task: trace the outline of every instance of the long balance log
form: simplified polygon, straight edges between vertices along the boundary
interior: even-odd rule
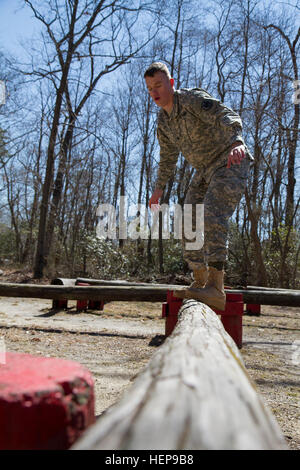
[[[286,449],[285,441],[278,425],[273,416],[263,403],[248,375],[239,351],[230,336],[226,333],[220,320],[210,308],[199,302],[189,300],[184,302],[179,313],[179,320],[174,331],[156,351],[145,368],[119,402],[105,412],[97,421],[73,446],[72,450],[90,450],[103,449],[126,450],[154,449],[163,450],[198,450]]]
[[[79,283],[87,283],[91,285],[95,285],[124,286],[161,286],[169,288],[169,284],[151,284],[148,282],[141,282],[121,280],[108,280],[100,279],[82,278],[80,277],[75,279],[63,278],[54,278],[51,283],[57,285],[75,285]],[[246,287],[242,288],[242,291],[247,290],[262,291],[260,290],[269,291],[282,291],[290,293],[296,293],[300,291],[296,289],[281,288],[254,286],[249,285]],[[239,290],[239,288],[236,289]]]
[[[123,286],[150,286],[148,285],[156,286],[160,286],[169,287],[169,284],[163,284],[159,283],[153,284],[142,282],[131,281],[121,280],[110,280],[98,279],[82,278],[80,277],[75,279],[67,279],[57,278],[52,281],[52,283],[63,284],[73,282],[74,286],[76,281],[76,283],[87,283],[91,285],[100,285]],[[267,287],[253,286],[248,286],[242,289],[241,287],[242,291],[247,290],[253,290],[258,291],[262,290],[267,291],[274,291],[295,292],[299,292],[299,290],[295,289]],[[180,286],[176,285],[177,289]],[[239,288],[236,289],[239,290]]]
[[[13,297],[41,298],[46,299],[85,300],[122,301],[138,301],[161,302],[166,300],[167,290],[171,290],[178,289],[179,285],[162,285],[156,284],[127,286],[129,285],[81,286],[47,285],[0,283],[0,296]],[[249,303],[265,305],[274,305],[300,307],[300,292],[273,291],[235,290],[227,290],[231,293],[243,293],[244,303]]]
[[[109,286],[76,286],[54,285],[17,284],[7,283],[0,283],[0,296],[13,297],[27,297],[32,298],[78,300],[94,300],[117,301],[147,301],[156,302],[165,301],[167,289],[164,287],[145,287]]]
[[[233,293],[243,293],[245,303],[255,303],[263,305],[295,306],[296,307],[300,306],[300,290],[282,289],[250,286],[245,289],[226,289],[224,290]],[[119,280],[107,280],[83,278],[77,278],[75,282],[86,283],[91,285],[106,286],[132,286],[139,287],[143,286],[164,287],[170,290],[179,289],[177,288],[185,286],[162,284],[153,284],[138,282]],[[261,292],[267,292],[270,294],[275,293],[275,295],[266,295],[260,296]],[[285,294],[281,296],[278,294]]]

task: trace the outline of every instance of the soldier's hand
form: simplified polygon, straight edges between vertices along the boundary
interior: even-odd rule
[[[228,157],[227,168],[231,168],[231,164],[240,164],[241,162],[245,157],[245,148],[243,144],[239,144],[232,149]]]
[[[163,193],[164,192],[160,189],[156,188],[153,193],[149,201],[149,205],[150,209],[154,210],[158,210],[159,208],[159,200]]]

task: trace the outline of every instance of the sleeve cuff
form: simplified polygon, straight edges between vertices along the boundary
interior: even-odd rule
[[[155,188],[159,189],[163,191],[164,191],[164,189],[166,185],[166,183],[162,183],[158,180],[157,179],[155,186]]]
[[[245,145],[244,139],[243,138],[241,134],[237,134],[231,137],[233,138],[230,139],[230,143],[232,146],[235,142],[239,142],[244,145]]]

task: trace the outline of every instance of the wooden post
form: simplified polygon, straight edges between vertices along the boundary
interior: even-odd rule
[[[156,351],[145,369],[138,377],[119,403],[108,409],[97,421],[73,446],[73,450],[96,449],[133,450],[197,450],[286,449],[284,438],[276,421],[262,401],[249,377],[238,349],[232,339],[225,331],[219,318],[209,307],[193,300],[185,300],[181,308],[179,319],[174,331]]]
[[[77,313],[84,311],[86,311],[88,308],[88,300],[84,299],[85,300],[80,299],[82,300],[77,300],[77,305],[76,309]],[[89,284],[88,283],[78,282],[76,280],[76,285],[81,286],[89,286]]]
[[[259,316],[261,312],[261,305],[259,304],[253,304],[247,303],[246,306],[246,314],[251,315]]]

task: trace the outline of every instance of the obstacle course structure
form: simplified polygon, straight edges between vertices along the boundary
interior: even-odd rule
[[[96,308],[102,310],[105,302],[118,301],[134,301],[172,303],[172,295],[168,294],[179,287],[175,285],[151,284],[120,281],[95,280],[79,278],[74,280],[58,278],[53,280],[51,285],[40,285],[0,283],[0,296],[53,299],[53,308],[67,308],[67,300],[76,300],[78,312],[90,308]],[[242,324],[243,304],[295,306],[300,306],[300,291],[274,290],[270,289],[250,290],[225,289],[227,302],[225,312],[214,311],[220,315],[225,328],[234,339],[238,347],[242,348]],[[171,305],[170,310],[170,316],[167,308],[163,306],[163,314],[166,318],[166,336],[176,324],[174,310]],[[174,325],[170,330],[170,324]]]
[[[176,286],[80,279],[54,281],[51,285],[37,285],[0,283],[0,296],[52,299],[64,303],[56,304],[56,308],[65,308],[69,299],[84,303],[84,309],[96,301],[96,307],[102,308],[105,301],[139,301],[162,302],[163,314],[166,318],[166,340],[153,356],[145,370],[141,373],[121,401],[110,409],[75,442],[72,449],[114,449],[119,450],[136,449],[164,449],[171,450],[210,449],[286,449],[284,438],[274,418],[262,401],[248,375],[238,349],[242,344],[242,316],[244,303],[275,305],[300,306],[300,293],[293,291],[240,290],[226,289],[227,304],[224,312],[214,311],[202,303],[192,300],[183,300],[174,298],[172,291]],[[15,437],[12,432],[12,448],[67,448],[71,443],[70,434],[66,433],[64,444],[57,444],[48,435],[43,443],[15,444],[20,432]],[[43,403],[45,429],[51,421],[46,399]],[[93,423],[90,408],[84,408],[86,427]],[[3,414],[7,411],[9,404],[8,398],[4,397]],[[75,428],[73,435],[75,441],[82,431]],[[4,448],[9,445],[3,441]]]

